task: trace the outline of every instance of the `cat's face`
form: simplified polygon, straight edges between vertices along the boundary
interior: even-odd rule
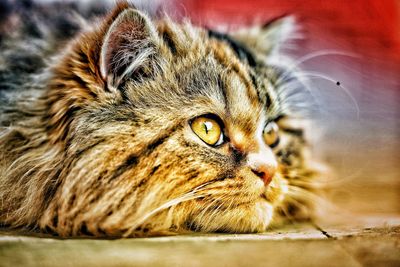
[[[192,230],[203,231],[252,232],[265,230],[284,201],[290,185],[290,177],[304,171],[303,139],[299,131],[287,128],[287,115],[274,82],[276,74],[263,58],[235,41],[229,37],[194,28],[190,25],[178,25],[166,20],[156,25],[138,11],[126,8],[114,12],[100,30],[82,35],[70,52],[55,69],[48,96],[49,137],[56,144],[65,144],[65,163],[60,175],[62,179],[55,195],[40,222],[42,227],[48,227],[62,235],[86,234],[128,236],[146,232],[153,233]]]

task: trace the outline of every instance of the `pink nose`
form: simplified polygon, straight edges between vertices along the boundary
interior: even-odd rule
[[[257,166],[252,168],[252,172],[263,180],[265,186],[269,185],[276,171],[276,166],[272,165],[263,164],[261,165],[257,165]]]

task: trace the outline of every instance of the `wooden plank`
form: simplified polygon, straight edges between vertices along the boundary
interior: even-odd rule
[[[354,236],[345,236],[338,240],[341,247],[358,262],[362,264],[362,266],[400,266],[400,226],[395,227],[379,228],[368,229]]]
[[[87,239],[60,239],[45,237],[31,236],[17,232],[4,231],[0,232],[0,266],[141,266],[400,266],[400,221],[395,217],[391,219],[371,218],[361,225],[351,224],[327,228],[320,227],[321,231],[311,224],[297,224],[259,234],[234,235],[230,234],[203,234],[180,236],[134,239],[103,240]]]
[[[150,241],[133,239],[121,240],[37,240],[29,242],[14,242],[2,243],[0,251],[0,266],[322,266],[360,266],[355,260],[342,250],[340,246],[325,239],[299,240],[207,240],[203,239],[199,240],[196,237],[180,241],[176,239],[166,242]]]
[[[51,238],[41,238],[33,236],[22,236],[12,232],[2,232],[0,238],[0,266],[209,266],[302,266],[306,264],[310,266],[319,266],[321,262],[332,262],[331,266],[343,266],[344,262],[348,266],[358,266],[357,262],[343,251],[339,245],[328,242],[328,238],[309,224],[297,224],[261,234],[246,235],[216,234],[134,239],[104,240],[78,239],[63,240]],[[340,257],[340,261],[334,260]]]

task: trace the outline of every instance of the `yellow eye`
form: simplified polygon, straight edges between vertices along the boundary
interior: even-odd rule
[[[265,143],[272,148],[277,146],[279,142],[279,132],[278,134],[279,129],[278,125],[274,122],[269,122],[265,127],[263,133],[263,138]]]
[[[220,124],[215,120],[206,116],[202,116],[194,119],[191,123],[191,127],[194,133],[202,140],[209,145],[214,146],[216,146],[222,144],[223,140],[223,136]]]

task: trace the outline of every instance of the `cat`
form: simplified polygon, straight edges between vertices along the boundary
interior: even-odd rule
[[[22,228],[63,236],[132,237],[205,232],[248,233],[262,232],[282,221],[312,218],[313,204],[308,195],[315,191],[312,181],[320,174],[313,169],[303,128],[299,127],[295,105],[291,105],[289,89],[303,90],[304,85],[296,77],[297,69],[289,64],[279,64],[273,58],[284,58],[279,49],[291,37],[292,17],[279,18],[263,26],[223,33],[194,26],[186,21],[178,23],[167,17],[154,20],[128,3],[120,0],[110,13],[89,11],[82,13],[72,4],[55,4],[50,9],[26,0],[3,9],[0,37],[0,200],[0,221],[3,227]]]

